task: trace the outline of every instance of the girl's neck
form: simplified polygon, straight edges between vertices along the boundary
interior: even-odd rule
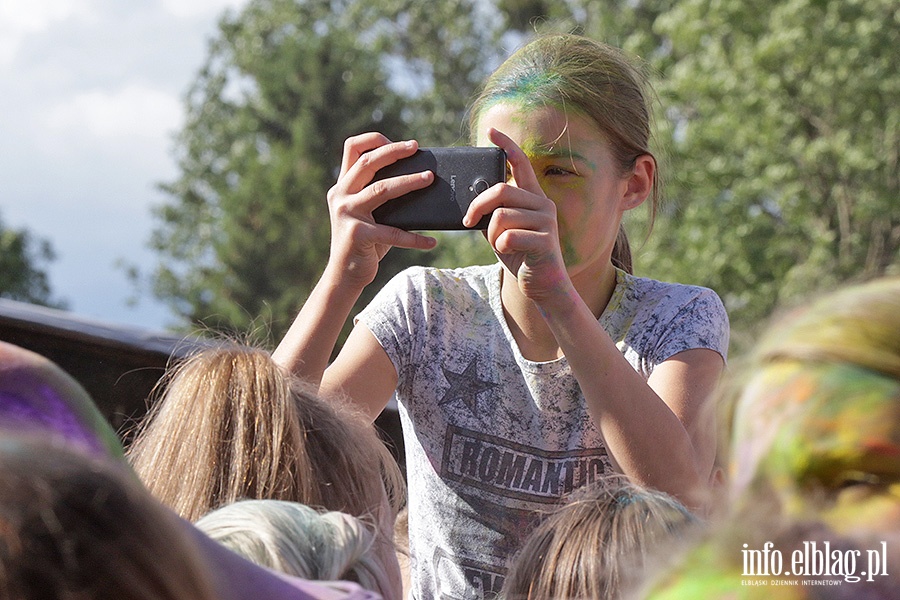
[[[536,362],[544,362],[561,358],[562,354],[558,344],[546,321],[535,303],[522,294],[516,280],[507,270],[503,268],[501,278],[501,301],[509,329],[515,340],[523,357]],[[587,305],[596,318],[600,316],[608,304],[616,285],[616,269],[608,262],[600,272],[582,272],[573,276],[572,281],[576,292]]]

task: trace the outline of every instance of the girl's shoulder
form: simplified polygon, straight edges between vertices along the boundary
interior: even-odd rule
[[[647,362],[646,373],[652,371],[652,366],[681,351],[693,348],[709,348],[726,357],[730,334],[730,323],[724,306],[718,295],[711,289],[703,286],[666,282],[619,272],[613,300],[603,318],[605,326],[614,339],[622,340]]]
[[[629,307],[633,310],[674,311],[679,312],[690,305],[703,304],[707,310],[712,309],[725,313],[724,306],[718,294],[713,290],[703,286],[664,281],[632,275],[618,270],[617,275],[617,284],[614,297],[622,307]]]

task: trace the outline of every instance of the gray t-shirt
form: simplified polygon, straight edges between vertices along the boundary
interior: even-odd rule
[[[612,470],[605,446],[588,412],[582,392],[565,358],[546,362],[531,362],[522,356],[507,325],[500,299],[501,264],[449,270],[417,267],[406,270],[386,285],[358,318],[376,336],[397,369],[399,380],[396,392],[405,441],[408,482],[412,596],[418,600],[490,598],[500,591],[507,563],[541,518],[573,490]],[[706,347],[727,356],[729,321],[719,297],[709,289],[634,277],[619,270],[614,294],[599,320],[634,368],[647,379],[655,366],[680,351]]]

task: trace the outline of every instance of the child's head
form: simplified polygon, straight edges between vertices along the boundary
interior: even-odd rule
[[[899,587],[897,557],[890,550],[897,547],[898,535],[889,530],[875,536],[839,533],[827,524],[813,519],[783,519],[764,510],[769,507],[762,507],[752,514],[744,514],[738,519],[711,523],[701,540],[668,554],[664,561],[643,573],[643,580],[634,589],[629,598],[645,600],[683,600],[731,598],[745,600],[842,600],[846,598],[884,600],[896,598]]]
[[[734,412],[731,463],[732,494],[738,503],[753,502],[759,494],[777,497],[788,513],[807,514],[813,506],[825,511],[836,511],[833,518],[824,517],[840,530],[842,521],[875,529],[900,521],[900,315],[900,278],[888,278],[845,288],[827,295],[777,321],[759,345],[747,367],[746,379],[741,381]]]
[[[700,543],[685,550],[668,569],[661,571],[642,598],[742,597],[771,599],[777,591],[767,587],[748,588],[745,584],[749,551],[760,552],[768,542],[786,559],[810,543],[840,548],[842,557],[852,551],[864,556],[885,544],[896,546],[900,522],[900,286],[900,278],[893,277],[850,286],[825,295],[773,321],[742,368],[744,375],[733,379],[729,466],[731,501],[728,511]],[[896,580],[883,577],[829,588],[799,586],[778,588],[778,598],[842,597],[842,589],[854,597],[895,597]],[[887,557],[894,575],[896,558]],[[763,585],[774,578],[761,576]]]
[[[515,52],[489,77],[470,110],[470,131],[475,144],[479,120],[484,112],[498,103],[511,103],[526,111],[548,106],[567,112],[576,111],[589,118],[605,138],[623,175],[633,170],[637,157],[652,154],[650,147],[652,114],[648,95],[650,88],[647,79],[632,61],[620,49],[576,35],[557,34],[540,37]],[[659,193],[658,176],[655,170],[651,207],[651,222],[656,209]]]
[[[56,598],[147,600],[201,600],[218,598],[205,557],[177,517],[154,500],[122,461],[85,453],[84,449],[59,439],[1,431],[0,440],[0,597],[21,599]]]
[[[387,598],[391,597],[395,589],[390,573],[397,570],[396,558],[392,552],[380,553],[374,527],[348,514],[334,511],[320,512],[299,503],[274,500],[244,500],[222,507],[197,520],[197,527],[210,537],[256,564],[304,579],[319,581],[352,581]],[[394,564],[385,564],[385,557]]]
[[[0,426],[19,431],[36,431],[63,439],[70,443],[97,454],[123,458],[123,450],[115,432],[82,386],[57,365],[45,357],[15,345],[0,341]]]
[[[675,499],[663,493],[637,486],[623,477],[612,477],[598,485],[589,487],[550,516],[534,530],[518,553],[507,575],[502,596],[506,600],[544,599],[577,600],[588,598],[618,598],[624,585],[630,585],[630,575],[639,571],[649,550],[668,541],[674,533],[682,531],[696,522],[695,518]]]
[[[205,349],[187,359],[169,373],[163,395],[151,409],[127,455],[134,468],[153,494],[192,522],[212,510],[240,499],[281,499],[348,513],[358,516],[370,515],[392,524],[394,515],[387,504],[395,488],[402,489],[402,474],[371,423],[348,406],[318,398],[313,389],[283,371],[265,350],[237,344]],[[388,525],[385,536],[393,535]]]

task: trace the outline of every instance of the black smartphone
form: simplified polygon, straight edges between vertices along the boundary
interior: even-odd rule
[[[388,201],[372,212],[377,223],[386,224],[406,230],[453,230],[486,229],[491,215],[485,215],[476,226],[469,228],[462,225],[462,219],[471,203],[477,195],[499,182],[507,180],[507,159],[504,151],[496,147],[435,147],[431,148],[421,148],[413,155],[386,167],[376,173],[374,180],[431,170],[435,176],[434,181],[427,187]]]

